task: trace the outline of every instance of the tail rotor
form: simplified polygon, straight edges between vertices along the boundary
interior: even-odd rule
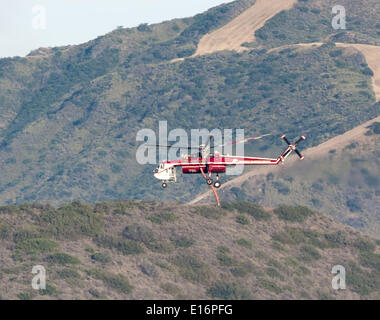
[[[292,151],[293,151],[298,155],[301,160],[304,160],[304,157],[301,153],[297,148],[297,145],[301,142],[305,140],[306,140],[306,136],[301,136],[297,141],[292,144],[290,142],[286,136],[287,135],[283,135],[282,138],[286,143],[287,143],[288,147],[280,157],[280,160],[283,161],[289,156]]]

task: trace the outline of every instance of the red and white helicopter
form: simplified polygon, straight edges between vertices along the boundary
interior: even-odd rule
[[[210,147],[210,135],[206,144],[197,147],[198,151],[197,154],[187,155],[180,159],[172,161],[165,161],[161,162],[158,168],[153,171],[154,177],[162,181],[162,187],[166,188],[168,182],[177,182],[176,171],[176,167],[182,167],[182,174],[202,174],[208,185],[213,186],[218,189],[221,185],[219,174],[226,173],[227,167],[241,165],[245,166],[258,165],[278,165],[284,162],[285,160],[293,151],[303,160],[304,158],[297,148],[297,145],[307,137],[302,136],[294,143],[292,145],[284,134],[282,137],[288,146],[278,158],[268,158],[233,156],[220,154],[217,152],[210,152],[210,150],[220,146]],[[243,143],[260,139],[266,135],[248,138],[241,141],[232,143],[232,144]],[[175,146],[154,145],[150,147],[157,147],[170,148]],[[214,183],[212,174],[216,174],[216,179]],[[185,147],[189,150],[195,150],[191,147]]]

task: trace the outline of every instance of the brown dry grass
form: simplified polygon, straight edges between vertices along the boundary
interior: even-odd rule
[[[211,33],[206,35],[200,40],[195,56],[200,55],[209,54],[217,51],[228,50],[235,50],[239,52],[246,49],[240,45],[246,42],[253,42],[255,39],[255,31],[264,26],[265,22],[270,19],[281,11],[290,9],[298,0],[257,0],[255,4],[240,15],[221,28]]]

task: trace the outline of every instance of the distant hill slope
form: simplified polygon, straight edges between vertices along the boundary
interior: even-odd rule
[[[362,54],[349,48],[342,49],[329,42],[317,48],[287,48],[269,51],[273,48],[294,43],[275,38],[277,28],[286,28],[291,20],[295,39],[304,40],[304,30],[295,31],[295,18],[313,23],[316,29],[319,22],[310,8],[315,5],[314,1],[299,3],[286,12],[287,19],[283,20],[284,13],[277,14],[256,32],[256,42],[243,45],[252,49],[241,52],[227,51],[193,57],[202,38],[219,30],[252,8],[255,1],[245,0],[222,5],[190,18],[174,20],[154,25],[141,25],[136,28],[126,29],[121,28],[82,45],[37,50],[25,58],[0,59],[0,203],[6,204],[39,201],[49,202],[56,205],[77,199],[89,202],[123,199],[159,199],[163,201],[188,201],[204,187],[201,180],[193,177],[180,177],[178,188],[170,188],[164,193],[152,176],[154,165],[142,166],[136,163],[136,133],[143,128],[157,129],[159,120],[167,120],[169,129],[182,128],[188,131],[195,128],[244,128],[247,135],[274,133],[260,148],[260,154],[275,152],[281,147],[281,141],[273,137],[284,133],[293,136],[303,133],[309,136],[306,147],[315,146],[379,115],[379,108],[371,84],[372,72]],[[373,20],[378,12],[367,6],[353,5],[352,16]],[[360,27],[360,34],[373,40],[374,32]],[[323,4],[320,15],[323,19],[332,10]],[[269,34],[266,40],[258,36],[262,30]],[[306,14],[300,5],[310,7]],[[178,57],[187,59],[172,64]]]
[[[329,44],[312,50],[296,51],[288,50],[266,54],[260,51],[243,52],[240,56],[230,52],[212,56],[189,59],[181,63],[124,65],[120,52],[109,49],[86,62],[78,64],[74,53],[62,53],[69,62],[64,62],[64,71],[52,74],[43,89],[31,91],[15,117],[2,131],[3,143],[0,153],[2,178],[0,182],[0,200],[10,203],[28,201],[52,201],[58,203],[79,198],[88,201],[127,198],[149,198],[162,197],[162,190],[152,183],[151,166],[140,166],[135,162],[136,132],[143,128],[157,128],[159,120],[168,120],[169,129],[179,128],[245,128],[247,136],[266,132],[295,135],[302,131],[310,136],[309,145],[315,145],[327,138],[344,132],[379,114],[371,88],[371,80],[364,58],[356,52],[347,52],[336,58],[330,59],[337,49]],[[187,200],[198,189],[198,185],[188,184],[189,178],[184,178],[181,189],[191,191],[181,195],[169,189],[163,198]],[[95,73],[92,80],[88,79],[87,68]],[[273,139],[269,142],[277,146],[280,141]]]
[[[337,220],[355,227],[378,238],[380,233],[380,165],[379,161],[380,139],[380,117],[379,117],[343,134],[327,141],[318,146],[308,149],[304,151],[305,159],[302,164],[296,157],[290,159],[283,169],[270,167],[254,169],[239,177],[230,181],[223,186],[220,193],[221,199],[228,200],[234,199],[256,201],[268,207],[272,207],[282,203],[290,204],[297,203],[310,206],[329,214]],[[206,192],[191,202],[196,203],[203,200],[213,201],[211,194]]]
[[[376,0],[366,0],[360,1],[342,0],[338,3],[334,0],[307,0],[299,2],[289,10],[283,11],[268,21],[261,29],[257,30],[255,34],[257,42],[250,45],[255,46],[259,45],[276,47],[287,44],[291,44],[313,42],[325,42],[329,41],[349,43],[357,43],[373,45],[380,45],[380,30],[379,17],[380,3]],[[332,8],[338,4],[346,9],[346,30],[339,29],[335,31],[332,27]]]
[[[354,48],[361,52],[364,56],[367,62],[370,69],[369,73],[373,72],[372,79],[372,84],[375,94],[377,101],[380,101],[380,46],[375,46],[363,44],[339,43],[339,42],[334,44],[338,47],[347,48]],[[270,49],[269,52],[284,50],[286,48],[293,48],[297,46],[304,47],[314,47],[324,45],[320,42],[318,43],[302,43],[291,45],[287,45],[275,48]]]
[[[372,83],[377,101],[380,101],[380,46],[374,46],[363,44],[352,44],[338,43],[337,46],[340,47],[353,47],[357,49],[362,52],[365,57],[370,69],[373,71]]]
[[[365,0],[360,2],[348,0],[343,0],[338,3],[346,9],[346,30],[334,30],[331,25],[332,19],[332,9],[337,3],[332,0],[277,0],[271,1],[257,0],[254,5],[222,27],[207,34],[200,40],[196,54],[208,54],[222,50],[232,50],[241,51],[250,47],[266,46],[278,47],[282,45],[309,42],[325,42],[329,41],[375,45],[380,45],[380,26],[378,16],[380,4],[377,0]]]
[[[274,0],[270,1],[264,0],[256,0],[254,5],[245,11],[240,15],[222,27],[202,37],[198,45],[195,55],[209,54],[217,51],[226,50],[232,50],[241,51],[247,49],[241,45],[248,42],[253,42],[255,39],[255,31],[261,28],[265,23],[268,20],[283,10],[290,9],[298,0]]]
[[[120,201],[112,203],[99,203],[92,206],[76,202],[55,209],[47,205],[28,205],[0,207],[0,255],[2,263],[0,267],[0,298],[5,299],[249,299],[380,299],[379,242],[363,236],[352,229],[336,223],[329,218],[303,207],[282,207],[274,211],[266,211],[259,206],[247,203],[226,204],[223,210],[212,206],[192,206],[176,204],[159,204],[154,202]],[[35,264],[44,266],[47,273],[47,290],[36,291],[31,288],[32,268]],[[346,268],[346,290],[336,291],[332,289],[332,268],[339,264]]]

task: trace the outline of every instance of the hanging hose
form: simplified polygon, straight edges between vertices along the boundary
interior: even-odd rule
[[[210,185],[209,185],[213,192],[217,203],[218,207],[220,207],[220,202],[219,197],[214,186],[212,184]],[[208,179],[205,173],[204,172],[203,168],[200,168],[202,174],[205,180],[207,181]]]

